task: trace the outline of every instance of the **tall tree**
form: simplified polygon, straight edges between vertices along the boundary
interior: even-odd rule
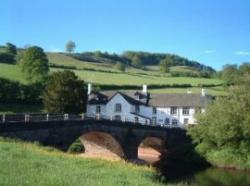
[[[116,69],[123,72],[126,70],[126,66],[122,63],[121,62],[117,62],[115,66]]]
[[[9,53],[15,56],[17,54],[17,50],[15,45],[11,43],[7,42],[9,43],[6,43],[6,48],[8,52]]]
[[[241,75],[248,74],[250,74],[250,63],[242,63],[239,67],[239,71]]]
[[[225,83],[231,84],[235,83],[236,79],[237,80],[239,73],[237,66],[238,65],[232,65],[228,64],[224,66],[222,72],[222,79],[223,79],[227,82]]]
[[[136,54],[132,59],[132,63],[130,63],[134,66],[139,68],[140,66],[141,68],[142,63],[141,58],[140,60],[140,56],[139,58]]]
[[[33,46],[26,49],[21,53],[20,54],[18,58],[18,63],[21,67],[22,71],[26,77],[27,80],[31,83],[41,82],[42,83],[46,81],[48,75],[49,69],[48,61],[47,57],[42,48],[41,48],[37,46]]]
[[[61,72],[56,72],[49,76],[48,83],[45,89],[43,96],[43,102],[46,110],[51,113],[80,113],[85,111],[86,104],[87,100],[87,90],[84,81],[78,79],[78,78],[73,72],[69,71],[59,71]]]
[[[197,126],[193,127],[189,132],[194,142],[197,143],[197,149],[199,153],[205,157],[212,158],[212,160],[218,160],[223,161],[223,159],[233,156],[244,159],[242,155],[247,156],[250,152],[250,94],[249,90],[250,86],[250,75],[245,75],[238,83],[237,85],[230,88],[228,96],[216,99],[213,103],[208,106],[205,113],[201,114],[198,118],[198,122]],[[216,154],[213,152],[221,152],[224,150],[225,153],[229,149],[235,153],[229,154],[228,153],[228,157],[218,157],[220,155],[212,156]]]
[[[75,42],[70,40],[70,42],[69,40],[66,44],[66,52],[70,53],[74,52],[74,51],[76,47],[76,46]]]
[[[172,64],[172,61],[170,57],[168,57],[164,58],[163,60],[161,60],[159,65],[160,67],[160,71],[164,73],[165,73],[169,72],[169,68]]]

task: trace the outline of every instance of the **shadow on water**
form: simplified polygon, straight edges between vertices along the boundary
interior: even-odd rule
[[[196,172],[203,170],[204,170],[210,166],[205,160],[205,159],[198,155],[195,150],[193,144],[189,143],[188,143],[174,149],[174,150],[164,152],[161,156],[160,161],[155,164],[156,169],[158,170],[161,176],[165,178],[165,180],[168,180],[168,184],[170,182],[177,182],[180,180],[186,180],[193,176]]]
[[[250,186],[250,173],[248,172],[233,170],[229,170],[214,168],[208,168],[207,170],[201,171],[197,173],[190,179],[193,184],[193,185],[212,186]]]
[[[187,144],[179,148],[174,151],[163,154],[160,161],[155,165],[157,169],[161,175],[160,179],[165,181],[168,184],[173,184],[205,186],[250,186],[250,172],[241,171],[233,170],[228,170],[216,168],[212,168],[206,161],[195,152],[194,146],[190,144]]]

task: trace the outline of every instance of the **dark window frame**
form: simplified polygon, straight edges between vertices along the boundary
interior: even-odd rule
[[[157,114],[157,109],[158,108],[154,107],[152,109],[152,114]]]
[[[182,114],[185,115],[190,115],[190,107],[183,107],[182,110]]]
[[[164,125],[170,125],[170,118],[166,118],[164,123],[166,124]]]
[[[122,112],[122,104],[120,103],[116,103],[115,106],[115,112],[120,112],[118,113]]]
[[[188,118],[184,118],[183,124],[184,123],[185,124],[189,124],[189,119]]]
[[[140,111],[140,106],[139,105],[135,105],[135,113],[139,113]]]
[[[96,113],[99,114],[101,113],[101,106],[100,105],[96,105]]]
[[[157,122],[157,118],[158,117],[154,116],[152,118],[152,124],[156,124]]]
[[[114,118],[115,121],[121,121],[121,116],[119,115],[115,115]]]
[[[178,125],[178,120],[176,119],[172,119],[172,125]]]
[[[177,113],[178,107],[171,107],[170,110],[170,114],[173,115],[177,115]]]
[[[139,119],[136,115],[134,118],[135,123],[139,123]]]

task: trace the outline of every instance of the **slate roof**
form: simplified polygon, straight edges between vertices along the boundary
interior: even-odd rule
[[[192,107],[205,107],[208,101],[212,99],[212,97],[208,96],[203,96],[199,94],[152,94],[150,98],[149,103],[150,106],[165,107],[174,106],[179,107],[183,106]]]
[[[97,99],[89,98],[89,104],[106,104],[114,96],[119,93],[128,102],[133,105],[146,105],[154,107],[169,107],[173,106],[180,107],[200,107],[204,108],[208,102],[212,99],[212,97],[207,95],[205,96],[200,95],[202,94],[178,94],[180,93],[174,94],[150,94],[148,104],[145,99],[138,99],[134,91],[123,92],[115,91],[104,91],[106,92],[97,93],[100,97]]]

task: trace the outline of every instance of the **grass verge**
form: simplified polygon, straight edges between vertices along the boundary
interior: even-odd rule
[[[103,185],[107,186],[128,185],[139,185],[143,186],[150,185],[163,185],[156,180],[154,171],[150,168],[146,167],[141,167],[126,163],[122,161],[114,162],[78,157],[73,155],[69,155],[50,148],[46,148],[33,144],[11,141],[7,141],[0,138],[0,185],[8,186],[9,185],[38,185],[82,185],[94,186]]]

